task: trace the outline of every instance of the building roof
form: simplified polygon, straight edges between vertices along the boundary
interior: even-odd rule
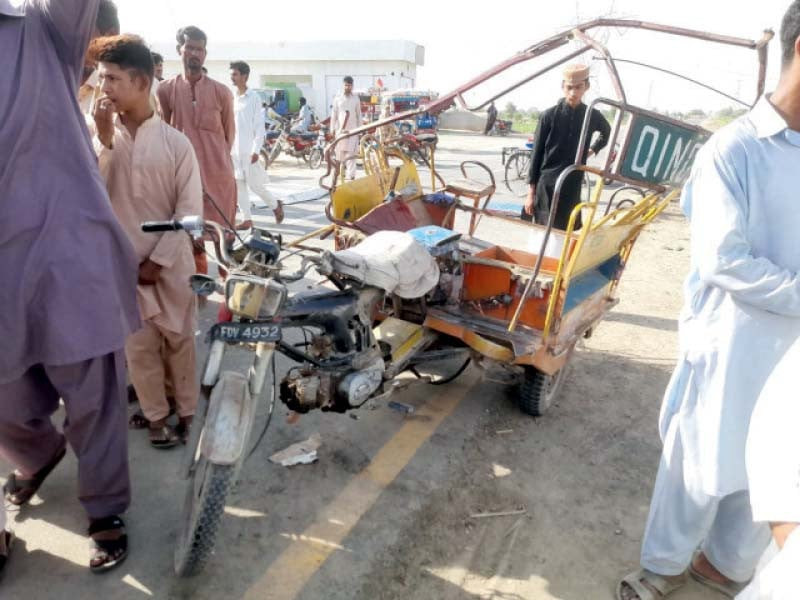
[[[411,41],[399,40],[378,40],[368,41],[358,40],[336,41],[299,41],[259,42],[222,42],[214,43],[212,39],[209,43],[209,60],[317,61],[402,61],[420,66],[424,65],[424,47]],[[174,52],[174,43],[155,43],[154,48],[166,56],[171,56]]]

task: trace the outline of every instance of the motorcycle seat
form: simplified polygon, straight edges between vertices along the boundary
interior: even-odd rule
[[[268,131],[266,134],[266,138],[269,139],[276,139],[281,136],[280,132],[274,131]]]
[[[312,140],[317,138],[319,134],[311,132],[313,133],[293,133],[292,136],[294,136],[298,137],[303,140]]]

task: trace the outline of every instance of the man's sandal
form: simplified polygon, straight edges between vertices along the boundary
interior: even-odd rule
[[[180,437],[181,443],[186,444],[190,436],[191,430],[191,425],[193,420],[193,416],[188,416],[186,417],[180,417],[177,425],[175,429],[176,434]]]
[[[88,533],[93,542],[92,555],[90,559],[89,567],[92,572],[97,574],[106,572],[121,564],[128,556],[128,540],[124,523],[118,516],[111,516],[91,521]],[[97,534],[119,530],[120,536],[114,539],[98,539],[94,538]]]
[[[0,535],[3,536],[5,548],[4,552],[0,552],[0,579],[2,579],[9,556],[12,545],[14,538],[13,532],[5,531],[0,531]]]
[[[667,578],[646,569],[640,569],[625,576],[618,584],[616,590],[616,600],[661,600],[686,585],[688,579],[685,573],[680,579],[674,578]],[[626,586],[636,596],[623,595]]]
[[[742,583],[730,581],[726,583],[720,583],[705,576],[695,569],[693,565],[689,567],[689,575],[696,581],[702,585],[714,590],[729,598],[734,598],[746,588],[749,582]]]
[[[159,427],[153,427],[151,422],[149,429],[149,437],[150,443],[154,448],[163,449],[175,447],[181,440],[180,436],[176,432],[174,428],[166,424]]]
[[[29,479],[23,479],[14,472],[9,475],[3,488],[5,499],[15,506],[21,506],[27,503],[36,493],[46,478],[55,468],[64,457],[66,453],[66,447],[64,444],[47,465],[42,468]]]
[[[138,410],[129,418],[128,425],[130,429],[136,430],[147,429],[149,426],[150,422],[143,414],[141,410]]]

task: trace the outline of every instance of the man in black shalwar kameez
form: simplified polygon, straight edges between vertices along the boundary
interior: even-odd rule
[[[542,114],[535,134],[528,180],[529,184],[528,194],[521,216],[525,220],[547,225],[557,179],[564,169],[574,164],[587,107],[581,100],[590,86],[588,67],[583,65],[571,65],[565,68],[562,86],[565,97]],[[553,226],[564,231],[567,227],[570,215],[580,200],[580,193],[583,177],[582,172],[572,172],[562,186]],[[607,145],[610,133],[610,125],[598,110],[592,108],[588,132],[580,163],[585,164],[587,158],[598,153]],[[575,224],[576,229],[581,227],[581,220],[579,215]],[[590,143],[596,131],[598,134],[594,143]]]

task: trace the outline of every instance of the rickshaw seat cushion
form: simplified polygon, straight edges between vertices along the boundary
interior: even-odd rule
[[[405,232],[415,228],[419,225],[412,211],[406,203],[398,199],[378,205],[352,224],[357,229],[368,235],[381,231],[398,231]]]
[[[356,279],[366,285],[382,289],[388,293],[393,293],[403,298],[420,298],[432,290],[438,283],[440,274],[437,262],[424,246],[419,243],[408,233],[396,231],[378,231],[353,247],[335,252],[331,254],[332,266],[337,273]]]
[[[445,190],[450,193],[454,194],[458,196],[463,196],[474,199],[484,198],[495,193],[495,188],[490,184],[472,179],[466,178],[456,179],[447,184]]]

